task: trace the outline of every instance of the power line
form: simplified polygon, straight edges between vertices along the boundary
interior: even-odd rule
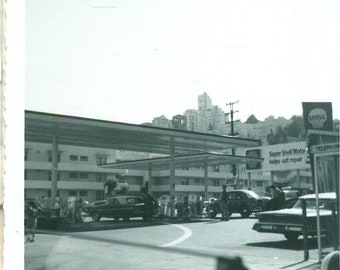
[[[226,115],[226,124],[231,124],[231,131],[229,135],[234,136],[238,134],[238,133],[234,131],[234,122],[237,122],[241,120],[234,120],[234,114],[238,112],[239,111],[234,111],[234,105],[240,102],[238,101],[234,102],[225,103],[227,104],[225,105],[230,107],[230,112],[225,114]],[[232,164],[232,173],[235,178],[236,175],[236,165],[234,164]],[[232,148],[232,155],[235,155],[235,150],[236,149]],[[229,116],[230,115],[230,121],[228,120]]]

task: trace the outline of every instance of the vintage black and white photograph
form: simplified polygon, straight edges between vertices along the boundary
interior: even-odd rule
[[[21,165],[18,179],[7,180],[8,191],[18,189],[16,201],[10,196],[7,211],[20,212],[13,228],[10,218],[6,231],[15,236],[14,247],[5,247],[5,255],[16,247],[20,256],[5,256],[4,269],[38,270],[43,269],[67,270],[120,269],[164,270],[168,269],[217,270],[311,270],[340,269],[339,197],[340,47],[340,2],[333,0],[320,1],[264,0],[26,0],[23,10],[24,76],[19,82],[24,88],[23,107],[19,117],[23,132],[8,150],[8,160]],[[9,105],[16,103],[13,94],[8,97]]]

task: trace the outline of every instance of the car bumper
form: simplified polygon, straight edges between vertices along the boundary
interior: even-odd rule
[[[302,233],[302,225],[296,224],[276,224],[270,223],[258,222],[256,223],[255,223],[252,229],[259,232],[278,233],[282,234],[288,232],[298,232]]]

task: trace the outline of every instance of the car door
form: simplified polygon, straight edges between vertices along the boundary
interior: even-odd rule
[[[135,197],[124,197],[126,198],[122,198],[119,202],[120,203],[119,206],[120,207],[119,210],[121,214],[121,216],[127,216],[131,217],[134,216],[135,208]]]
[[[107,201],[109,201],[107,210],[107,214],[109,217],[113,217],[120,216],[121,208],[121,206],[119,200],[116,198],[111,198]]]
[[[134,212],[136,216],[143,216],[144,214],[144,203],[145,205],[143,198],[139,197],[136,197],[135,200],[134,205],[135,207]]]
[[[239,209],[241,204],[241,200],[240,193],[236,191],[234,192],[230,192],[229,201],[229,211],[234,213],[239,212]]]
[[[108,202],[106,201],[108,200],[105,200],[101,201],[95,202],[95,205],[94,206],[90,208],[90,212],[93,214],[97,214],[101,217],[105,217],[106,210]]]

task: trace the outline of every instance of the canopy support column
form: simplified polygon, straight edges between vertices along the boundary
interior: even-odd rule
[[[152,196],[152,189],[153,183],[152,179],[153,181],[152,176],[152,168],[150,164],[148,167],[148,171],[149,187],[149,192]]]
[[[170,148],[170,189],[171,207],[171,217],[174,217],[175,215],[175,172],[174,159],[174,155],[175,149],[172,141]]]
[[[208,164],[206,159],[204,162],[204,184],[205,182],[204,189],[204,198],[208,198]]]
[[[52,162],[51,181],[51,206],[53,207],[55,204],[57,195],[57,191],[58,171],[58,158],[59,154],[58,149],[58,137],[57,135],[53,135],[52,142]]]

